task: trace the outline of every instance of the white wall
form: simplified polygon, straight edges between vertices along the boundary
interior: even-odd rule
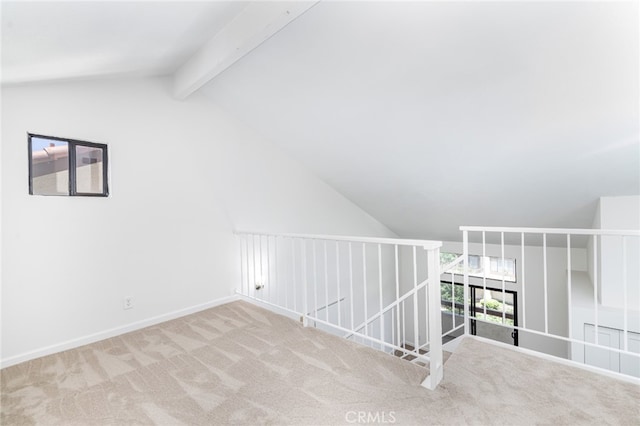
[[[572,338],[579,340],[585,340],[585,326],[593,326],[596,322],[592,283],[587,274],[574,274],[574,284],[572,288],[573,304]],[[618,357],[616,370],[612,365],[607,368],[627,374],[631,374],[640,377],[640,361],[637,357],[596,349],[577,343],[571,343],[571,356],[574,361],[585,362],[585,354],[589,352],[604,354],[608,357]],[[625,310],[599,305],[597,321],[599,327],[605,327],[616,330],[623,330],[625,325]],[[637,308],[626,311],[627,319],[626,324],[628,333],[640,333],[640,313]],[[615,349],[624,349],[624,334],[621,333],[621,337],[618,346],[612,345]],[[628,350],[632,352],[638,352],[636,344],[635,348],[630,337],[628,344]],[[607,346],[612,343],[601,339],[599,345]],[[596,343],[592,340],[586,339],[592,343]]]
[[[209,101],[197,95],[182,103],[171,98],[168,79],[130,79],[4,87],[2,94],[2,366],[118,333],[231,295],[239,279],[238,252],[232,233],[233,229],[362,235],[393,236],[385,227]],[[28,196],[27,132],[109,144],[110,196],[106,198]],[[134,297],[134,309],[122,310],[124,296]]]
[[[600,259],[599,290],[603,306],[622,308],[625,302],[623,285],[624,281],[622,260],[623,256],[622,241],[620,237],[605,236],[600,239]],[[640,230],[640,196],[619,196],[617,197],[601,197],[599,204],[600,229]],[[640,246],[638,237],[627,237],[625,243],[626,247],[627,273],[626,279],[627,285],[627,294],[626,301],[628,308],[638,310],[640,307]]]
[[[580,279],[576,279],[573,289],[573,307],[572,332],[575,339],[581,340],[585,338],[585,329],[596,324],[606,329],[598,329],[601,337],[600,345],[610,345],[618,350],[624,348],[624,333],[620,332],[620,340],[607,342],[605,337],[608,329],[613,332],[626,329],[631,333],[640,333],[640,237],[625,237],[624,248],[622,237],[604,236],[597,239],[598,251],[594,258],[594,238],[589,238],[588,251],[588,273]],[[609,229],[636,230],[640,229],[640,196],[618,196],[616,197],[600,197],[594,219],[594,229]],[[581,362],[601,362],[601,367],[607,365],[607,358],[610,362],[607,368],[636,376],[640,375],[640,366],[638,358],[625,354],[621,354],[574,343],[571,349],[572,359]],[[632,336],[628,334],[628,350],[637,352],[637,346],[634,346]],[[626,278],[623,273],[624,269],[623,262],[626,262]],[[595,281],[597,300],[593,297]],[[596,306],[598,311],[597,320],[595,313]],[[591,357],[585,355],[591,352]]]
[[[640,229],[640,196],[637,195],[633,196],[600,197],[599,205],[599,224],[601,229],[623,229],[636,230]]]
[[[0,321],[4,319],[2,307],[4,303],[3,280],[4,263],[3,262],[3,249],[2,236],[4,235],[3,224],[3,216],[4,212],[3,203],[3,175],[2,171],[4,167],[2,166],[3,162],[3,147],[2,140],[4,140],[4,136],[0,134]],[[0,85],[0,129],[4,128],[2,119],[3,115],[3,105],[1,93],[2,91]],[[3,328],[0,322],[0,361],[2,359],[3,347]]]

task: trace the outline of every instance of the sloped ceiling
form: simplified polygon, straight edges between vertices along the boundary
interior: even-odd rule
[[[591,227],[598,196],[640,195],[639,64],[638,2],[482,2],[322,2],[317,3],[288,25],[259,33],[269,39],[256,48],[244,46],[249,53],[200,89],[205,95],[294,156],[324,180],[401,236],[459,240],[459,225]],[[2,2],[2,84],[106,76],[118,74],[171,75],[229,25],[258,22],[242,2]],[[253,30],[246,27],[239,39],[252,36]]]
[[[339,191],[401,236],[459,240],[459,225],[539,226],[544,227],[591,227],[597,201],[600,196],[640,194],[638,2],[407,2],[321,2],[208,84],[203,90],[207,96],[293,155]]]
[[[153,75],[166,75],[171,73],[194,53],[200,46],[217,33],[244,8],[247,2],[162,2],[140,1],[135,2],[117,1],[63,1],[41,2],[2,0],[2,83],[9,84],[118,75],[122,74]]]

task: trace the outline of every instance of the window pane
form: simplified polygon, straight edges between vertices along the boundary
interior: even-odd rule
[[[31,140],[31,159],[32,193],[35,195],[69,195],[69,160],[68,143],[66,142],[42,138],[33,137]]]
[[[475,272],[481,271],[482,269],[481,263],[480,261],[481,257],[479,256],[469,255],[468,261],[469,265],[469,269]]]
[[[473,277],[484,278],[501,281],[503,279],[510,282],[516,282],[515,259],[505,258],[503,262],[501,257],[492,257],[476,255],[468,255],[468,261],[469,269],[468,274]],[[455,260],[460,254],[441,252],[441,267]],[[452,272],[457,275],[462,275],[464,272],[464,264],[461,262],[448,271],[442,271],[448,273]]]
[[[94,147],[78,145],[76,147],[76,193],[101,194],[104,192],[103,179],[103,149]]]

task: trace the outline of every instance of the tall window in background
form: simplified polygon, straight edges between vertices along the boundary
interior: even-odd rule
[[[107,145],[70,139],[66,139],[48,136],[29,134],[28,139],[29,163],[29,193],[33,195],[91,196],[108,196],[107,166],[108,162]]]
[[[511,258],[505,258],[488,256],[474,255],[469,254],[468,259],[469,270],[468,272],[469,276],[494,280],[512,282],[516,283],[516,266],[515,259]],[[451,262],[462,255],[455,253],[440,252],[441,266]],[[464,265],[460,263],[451,270],[455,275],[462,275],[464,272]]]

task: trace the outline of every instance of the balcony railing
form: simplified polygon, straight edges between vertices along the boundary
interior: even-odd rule
[[[298,319],[303,323],[412,361],[430,365],[430,375],[422,385],[433,390],[443,377],[442,337],[474,334],[479,323],[512,332],[522,348],[562,358],[577,363],[612,369],[619,373],[640,377],[640,245],[640,231],[475,227],[463,226],[463,243],[446,243],[447,250],[462,254],[445,265],[440,265],[440,241],[291,234],[237,233],[241,271],[240,295]],[[514,267],[497,280],[496,271],[469,274],[469,255],[495,260],[500,265]],[[483,300],[470,300],[470,286],[474,287]],[[619,360],[612,368],[600,364],[613,356]],[[463,300],[456,300],[456,286],[463,286]],[[451,300],[443,300],[441,290],[451,289]],[[609,336],[617,332],[617,342]],[[443,277],[451,281],[441,284]]]
[[[430,373],[423,385],[433,390],[442,378],[442,344],[441,333],[439,251],[442,242],[433,241],[379,238],[365,238],[319,235],[271,234],[242,232],[237,234],[241,266],[241,285],[238,292],[243,296],[298,317],[305,326],[313,326],[389,353],[429,365]]]
[[[463,279],[465,300],[464,305],[465,333],[470,334],[469,307],[476,302],[468,300],[470,283],[487,291],[487,277],[469,277],[467,261],[469,255],[494,256],[516,258],[517,279],[515,283],[509,283],[503,278],[497,281],[503,302],[508,290],[517,291],[519,311],[516,326],[507,317],[506,303],[502,303],[497,322],[487,322],[487,303],[483,303],[484,315],[473,318],[473,322],[485,323],[514,330],[518,333],[521,346],[590,366],[603,368],[634,377],[640,377],[640,269],[638,260],[640,256],[640,230],[559,229],[462,226],[463,238],[463,256],[459,260],[465,263]]]

